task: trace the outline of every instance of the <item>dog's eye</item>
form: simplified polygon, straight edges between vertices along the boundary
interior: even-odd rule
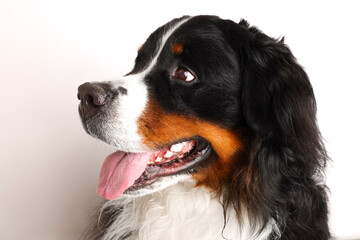
[[[185,68],[181,67],[180,67],[176,69],[172,75],[173,79],[174,78],[188,82],[189,82],[193,81],[196,77],[190,71]]]

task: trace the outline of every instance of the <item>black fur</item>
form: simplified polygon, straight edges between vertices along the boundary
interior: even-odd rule
[[[242,89],[241,93],[243,113],[247,124],[251,130],[249,149],[249,164],[258,169],[259,187],[258,200],[251,210],[254,216],[262,216],[264,223],[272,216],[281,226],[281,239],[329,239],[327,199],[326,188],[320,181],[328,158],[318,128],[316,120],[316,104],[312,88],[307,76],[282,40],[278,41],[267,36],[255,28],[250,26],[243,20],[236,26],[228,21],[228,34],[234,50],[238,52],[239,62],[242,66]]]
[[[330,239],[327,221],[327,202],[326,187],[319,182],[326,164],[327,156],[316,122],[316,103],[311,85],[306,74],[283,41],[270,38],[254,27],[250,27],[244,19],[238,24],[209,16],[199,16],[188,21],[175,32],[167,44],[178,42],[184,43],[184,53],[176,58],[167,51],[163,52],[155,69],[147,78],[151,91],[167,111],[188,113],[232,129],[241,129],[249,135],[247,166],[242,166],[232,173],[235,178],[240,178],[244,168],[255,168],[257,175],[252,184],[256,184],[259,192],[249,193],[258,195],[252,199],[250,211],[255,218],[260,218],[265,224],[272,216],[281,226],[281,239]],[[185,65],[197,73],[199,80],[190,87],[170,80],[168,70],[172,65]],[[240,204],[234,202],[241,198],[243,186],[229,186],[229,192],[239,188],[237,197],[228,195],[228,204],[240,208]],[[231,179],[232,183],[243,185],[248,183]]]
[[[327,189],[323,182],[323,173],[328,157],[316,121],[316,104],[312,87],[306,74],[282,39],[278,40],[269,37],[243,20],[239,24],[212,16],[199,16],[190,19],[172,34],[159,56],[157,64],[145,79],[151,97],[156,99],[166,111],[192,115],[240,133],[246,144],[246,153],[239,153],[238,160],[225,185],[221,190],[224,194],[224,207],[234,207],[239,213],[244,205],[248,207],[250,215],[254,221],[261,221],[264,225],[273,217],[280,227],[281,239],[302,240],[322,240],[331,239],[328,227]],[[140,50],[131,74],[138,72],[145,68],[154,56],[154,49],[159,49],[159,41],[164,31],[182,19],[176,19],[160,28],[151,35]],[[197,81],[186,83],[170,77],[172,71],[179,66],[185,66],[197,74]],[[184,51],[178,55],[172,54],[170,48],[175,43],[184,43]],[[106,228],[106,224],[101,227]]]

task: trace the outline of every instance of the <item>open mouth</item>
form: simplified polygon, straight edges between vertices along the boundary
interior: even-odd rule
[[[194,167],[203,160],[208,157],[211,149],[210,144],[205,140],[201,138],[195,138],[193,139],[174,144],[154,152],[140,153],[129,153],[118,151],[109,155],[104,162],[100,174],[99,182],[97,190],[98,194],[109,200],[117,198],[126,190],[131,191],[145,187],[151,184],[161,177],[194,171]]]

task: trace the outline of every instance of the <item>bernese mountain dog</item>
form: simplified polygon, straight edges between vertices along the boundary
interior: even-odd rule
[[[316,120],[316,104],[312,87],[306,74],[282,39],[273,39],[243,20],[237,23],[214,16],[185,16],[171,21],[154,31],[139,49],[133,70],[117,81],[84,83],[78,88],[79,111],[84,128],[88,134],[114,147],[116,151],[106,158],[100,172],[97,194],[105,198],[83,238],[107,240],[145,240],[155,239],[178,240],[182,239],[201,240],[240,240],[257,239],[325,240],[330,238],[328,223],[327,190],[324,180],[324,170],[328,158]]]

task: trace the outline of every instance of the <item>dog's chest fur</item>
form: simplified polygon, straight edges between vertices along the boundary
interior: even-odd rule
[[[226,225],[224,228],[224,211],[219,199],[213,197],[207,189],[194,187],[194,182],[188,181],[149,195],[138,197],[125,197],[105,203],[103,209],[115,211],[121,211],[112,221],[111,225],[107,226],[106,232],[103,236],[103,240],[116,240],[120,239],[133,240],[170,239],[174,240],[187,239],[212,240],[231,239],[241,240],[256,239],[265,239],[274,228],[270,223],[260,235],[251,237],[252,232],[246,217],[240,226],[233,211],[228,212],[226,216]]]

